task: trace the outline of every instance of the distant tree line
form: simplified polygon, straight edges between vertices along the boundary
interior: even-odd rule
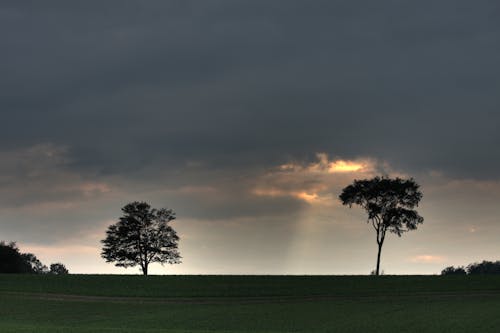
[[[473,263],[464,268],[463,266],[456,267],[450,266],[442,270],[441,275],[470,275],[493,274],[500,274],[500,261],[493,262],[489,261],[484,261],[480,263]]]
[[[48,267],[41,262],[33,253],[21,253],[15,242],[6,243],[2,240],[0,243],[0,273],[9,273],[32,274],[53,274],[60,275],[69,273],[64,264],[60,263],[53,263]]]

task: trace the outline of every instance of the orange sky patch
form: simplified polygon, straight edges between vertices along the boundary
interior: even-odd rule
[[[342,159],[330,160],[326,153],[317,153],[315,162],[309,163],[290,162],[283,164],[263,175],[256,182],[256,187],[252,190],[252,194],[259,196],[280,197],[286,196],[293,197],[311,204],[326,204],[330,205],[332,200],[332,191],[337,192],[339,187],[345,183],[345,177],[351,177],[350,173],[358,174],[365,177],[375,169],[375,162],[367,159],[361,160],[344,160]]]
[[[354,172],[362,170],[364,168],[364,164],[360,163],[353,162],[349,161],[339,160],[337,161],[331,162],[328,169],[329,172]]]
[[[436,255],[416,255],[418,256],[411,257],[410,260],[411,262],[416,263],[442,263],[446,261],[446,259],[444,256]]]

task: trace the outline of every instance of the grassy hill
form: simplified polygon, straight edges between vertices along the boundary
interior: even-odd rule
[[[47,276],[39,275],[0,275],[0,332],[469,332],[473,331],[492,332],[500,331],[500,276],[284,276],[154,276],[90,275]]]

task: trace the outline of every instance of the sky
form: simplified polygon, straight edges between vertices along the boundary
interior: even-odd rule
[[[495,1],[442,0],[402,1],[198,0],[144,1],[4,1],[0,5],[0,240],[16,241],[22,252],[32,252],[45,263],[63,262],[72,273],[140,274],[139,268],[116,268],[99,257],[106,228],[119,220],[122,206],[133,201],[146,201],[154,207],[172,208],[178,216],[173,225],[180,237],[181,265],[152,265],[152,274],[369,274],[375,267],[376,249],[375,234],[361,208],[342,206],[337,195],[354,180],[382,175],[414,178],[424,194],[418,210],[425,220],[419,228],[400,237],[389,235],[384,244],[381,267],[385,274],[438,274],[444,267],[500,258],[500,41],[500,4]]]

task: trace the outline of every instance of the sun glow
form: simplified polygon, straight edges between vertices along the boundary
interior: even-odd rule
[[[375,168],[376,164],[374,160],[368,159],[346,160],[348,159],[330,159],[327,153],[316,153],[316,161],[308,162],[302,162],[294,161],[279,165],[257,179],[255,186],[252,190],[252,195],[272,197],[291,197],[308,203],[312,205],[331,205],[337,199],[332,196],[332,192],[337,190],[338,184],[343,183],[346,177],[351,177],[350,173],[364,175],[370,175]]]
[[[255,195],[259,196],[278,197],[286,197],[284,196],[293,197],[305,201],[309,203],[313,203],[318,201],[321,199],[317,193],[311,193],[304,191],[288,191],[276,189],[256,189],[251,192]]]
[[[295,193],[294,196],[309,203],[311,203],[317,201],[319,198],[317,194],[315,193],[309,194],[311,193],[303,192],[298,192],[300,193]]]
[[[361,172],[367,172],[373,168],[373,161],[367,160],[356,160],[358,161],[338,159],[331,161],[326,153],[316,153],[317,161],[306,165],[298,163],[289,163],[280,165],[278,170],[285,172],[299,172],[322,173],[338,173]]]
[[[328,172],[332,173],[335,172],[354,172],[362,170],[364,168],[364,164],[362,164],[354,162],[341,160],[337,160],[339,161],[331,162],[329,165]]]
[[[411,262],[418,263],[442,263],[446,261],[446,259],[444,256],[436,255],[418,255],[411,258],[410,259]]]
[[[255,195],[260,196],[267,196],[271,197],[284,196],[286,195],[286,192],[281,190],[275,189],[255,189],[251,192]]]

